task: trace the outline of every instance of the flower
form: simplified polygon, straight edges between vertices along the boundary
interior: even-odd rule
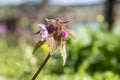
[[[41,48],[44,53],[48,53],[49,52],[49,48],[47,44],[45,42],[41,47]]]
[[[41,28],[42,29],[46,29],[46,28],[44,24],[38,24],[37,26]]]
[[[38,34],[40,31],[40,41],[37,42],[33,51],[33,53],[41,46],[43,50],[47,51],[49,46],[49,52],[46,58],[42,64],[39,69],[35,74],[32,79],[33,80],[35,80],[37,76],[40,72],[48,60],[55,51],[57,49],[60,47],[61,54],[63,61],[63,65],[65,64],[67,55],[66,54],[66,49],[65,44],[66,42],[65,37],[66,39],[68,35],[69,35],[74,38],[75,38],[64,25],[70,21],[62,21],[61,19],[57,18],[58,19],[53,20],[55,19],[45,19],[48,23],[49,24],[45,26],[44,24],[39,24],[37,25],[41,28],[40,29],[36,34]],[[45,43],[48,45],[43,44]]]
[[[46,27],[48,31],[49,35],[50,34],[54,32],[56,28],[52,25],[48,25],[48,27]]]
[[[40,41],[44,41],[48,35],[48,32],[44,24],[38,24],[38,25],[40,28]]]
[[[64,38],[67,38],[68,34],[66,31],[62,31],[64,32],[61,32],[61,36]]]
[[[40,41],[37,42],[39,43],[37,43],[33,52],[34,53],[41,45],[43,49],[46,50],[47,50],[46,46],[43,44],[46,43],[48,45],[49,49],[49,54],[51,55],[55,52],[56,48],[57,50],[60,46],[61,50],[61,55],[63,59],[63,65],[65,64],[66,58],[66,50],[65,46],[66,40],[64,39],[66,39],[68,35],[75,39],[75,38],[69,31],[65,26],[65,24],[69,22],[70,21],[62,21],[62,20],[58,18],[56,19],[45,19],[48,23],[48,25],[40,24],[37,25],[41,28],[40,29],[37,33],[38,34],[39,32],[40,36]]]

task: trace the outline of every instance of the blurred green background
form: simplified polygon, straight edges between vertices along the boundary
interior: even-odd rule
[[[111,22],[105,18],[107,13],[105,8],[107,1],[103,0],[103,2],[100,2],[97,0],[94,2],[96,0],[86,0],[86,2],[77,2],[77,0],[74,0],[74,3],[72,2],[73,0],[68,1],[68,0],[61,2],[61,4],[57,4],[61,1],[57,0],[58,1],[52,0],[25,0],[23,3],[22,1],[19,3],[19,0],[14,0],[18,2],[18,3],[6,0],[2,2],[0,4],[0,10],[1,8],[0,15],[0,80],[31,80],[32,77],[44,60],[48,53],[49,49],[45,44],[38,49],[33,56],[33,54],[32,54],[35,44],[39,39],[39,35],[35,35],[33,34],[39,30],[39,29],[36,25],[40,23],[46,23],[43,18],[54,18],[59,17],[63,19],[64,20],[69,20],[71,21],[67,26],[74,35],[75,37],[76,35],[76,40],[72,39],[73,38],[68,37],[66,45],[67,53],[67,60],[65,65],[63,67],[62,63],[62,59],[59,50],[56,51],[49,60],[39,75],[36,80],[120,80],[120,30],[119,9],[117,13],[113,7],[114,11],[114,15],[112,15],[115,19],[111,18],[109,19],[113,19],[112,25],[108,22]],[[117,6],[119,4],[117,3],[113,5]],[[112,14],[109,11],[108,15]],[[107,10],[109,7],[108,5]]]

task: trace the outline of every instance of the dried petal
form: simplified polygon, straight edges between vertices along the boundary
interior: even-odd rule
[[[65,44],[62,44],[60,48],[61,54],[63,61],[63,65],[64,65],[66,61],[66,56],[67,58],[66,53],[66,49]]]
[[[50,36],[46,38],[46,41],[48,45],[50,48],[50,54],[53,54],[56,49],[61,45],[61,42],[57,40],[53,39],[55,38]]]
[[[54,43],[54,38],[52,37],[48,37],[47,36],[46,41],[50,49],[50,54],[52,54],[52,51]]]

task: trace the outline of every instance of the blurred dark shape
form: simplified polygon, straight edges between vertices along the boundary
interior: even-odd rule
[[[9,31],[13,32],[15,28],[15,23],[16,25],[17,19],[15,18],[10,18],[6,19],[4,23],[9,27],[7,27]]]
[[[109,31],[112,27],[114,22],[114,8],[116,0],[107,0],[106,5],[106,6],[105,19],[109,26],[108,29]]]
[[[7,32],[7,27],[6,29],[7,26],[6,25],[1,23],[0,26],[0,36],[5,36]]]

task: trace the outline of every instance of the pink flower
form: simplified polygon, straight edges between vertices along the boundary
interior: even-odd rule
[[[43,24],[38,24],[38,25],[40,28],[40,41],[44,41],[48,35],[48,32],[45,25]]]
[[[63,38],[67,38],[68,34],[66,31],[63,31],[61,34],[61,35]]]

